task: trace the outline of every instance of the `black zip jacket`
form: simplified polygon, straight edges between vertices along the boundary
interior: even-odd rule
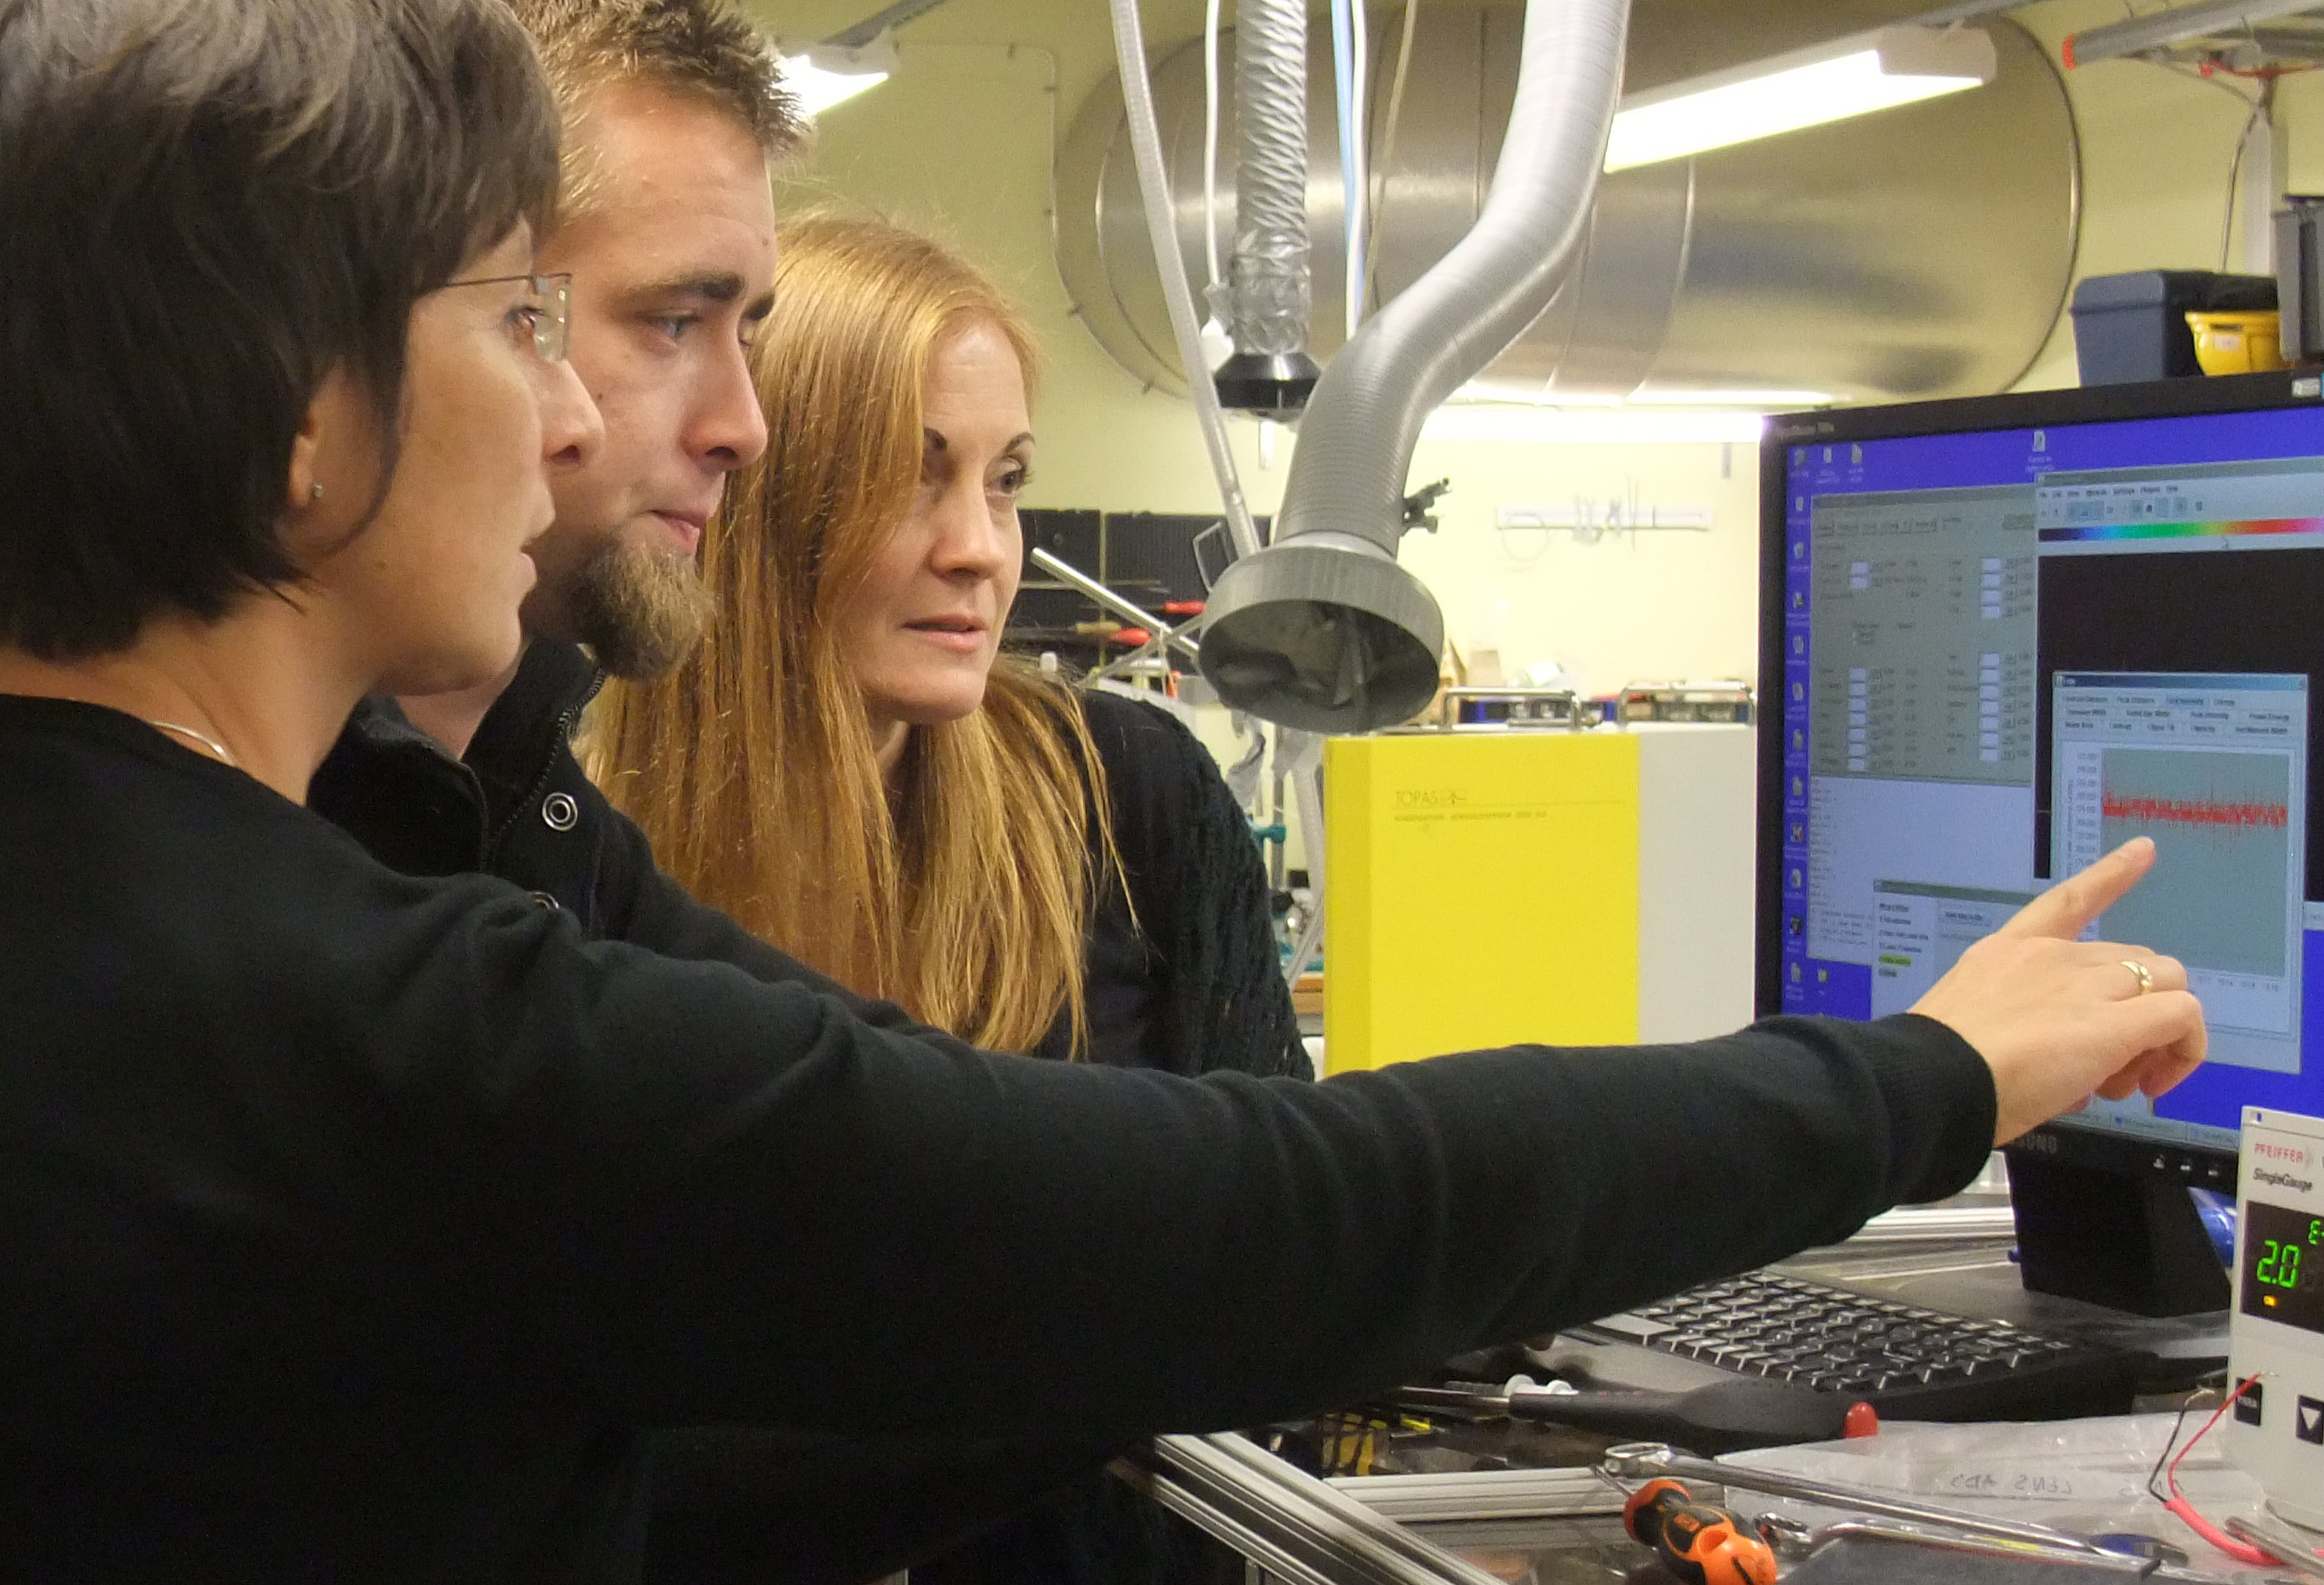
[[[870,1027],[833,997],[602,941],[501,880],[398,875],[311,813],[119,713],[53,700],[0,699],[0,1575],[113,1580],[622,1580],[634,1564],[620,1482],[641,1426],[758,1421],[812,1433],[1119,1443],[1157,1431],[1255,1424],[1362,1398],[1466,1348],[1570,1323],[1845,1236],[1877,1209],[1957,1190],[1987,1156],[1996,1102],[1985,1064],[1948,1029],[1908,1016],[1867,1025],[1788,1018],[1691,1046],[1472,1053],[1314,1083],[1024,1061]]]
[[[464,760],[455,760],[383,698],[364,700],[311,783],[309,807],[350,834],[387,866],[412,876],[496,875],[567,911],[588,937],[623,941],[675,959],[729,963],[763,981],[807,985],[840,997],[870,1020],[890,1027],[918,1027],[890,1005],[861,999],[746,932],[721,911],[701,905],[656,866],[648,840],[584,775],[568,744],[576,721],[602,685],[602,674],[583,650],[570,644],[540,641],[530,644],[513,679],[483,720]]]

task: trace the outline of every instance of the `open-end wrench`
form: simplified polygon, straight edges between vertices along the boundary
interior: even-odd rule
[[[1626,1443],[1609,1449],[1599,1469],[1609,1477],[1620,1480],[1640,1480],[1660,1477],[1695,1480],[1995,1538],[2048,1552],[2112,1560],[2121,1559],[2125,1554],[2109,1552],[2087,1538],[2044,1525],[1998,1520],[1915,1501],[1877,1490],[1719,1462],[1679,1453],[1661,1443]]]

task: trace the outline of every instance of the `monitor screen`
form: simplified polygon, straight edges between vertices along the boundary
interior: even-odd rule
[[[2211,1024],[2211,1062],[2160,1101],[2095,1101],[2060,1126],[2197,1150],[2233,1150],[2245,1105],[2324,1115],[2324,843],[2310,846],[2324,687],[2324,416],[2312,381],[2277,376],[2007,397],[1774,421],[1763,461],[1766,565],[1767,725],[1781,736],[1763,748],[1762,1009],[1869,1018],[1907,1009],[1962,953],[2043,886],[2135,834],[2157,843],[2156,870],[2097,930],[2183,959]]]

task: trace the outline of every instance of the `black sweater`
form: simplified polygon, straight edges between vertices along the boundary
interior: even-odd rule
[[[1083,1438],[1101,1446],[1160,1430],[1253,1424],[1363,1396],[1471,1345],[1549,1329],[1843,1236],[1885,1205],[1954,1191],[1985,1159],[1995,1109],[1985,1064],[1941,1026],[1907,1017],[1864,1026],[1793,1018],[1692,1047],[1470,1054],[1314,1084],[1009,1060],[868,1027],[833,998],[598,941],[503,881],[398,876],[325,821],[120,714],[60,702],[0,698],[0,1571],[35,1578],[613,1580],[631,1562],[616,1497],[639,1426],[754,1420],[812,1431]]]
[[[1091,1060],[1193,1074],[1224,1070],[1312,1077],[1275,947],[1264,871],[1249,825],[1205,748],[1165,709],[1110,693],[1091,690],[1081,696],[1093,745],[1103,768],[1120,877],[1093,857],[1099,889],[1089,928],[1084,975]],[[1063,1057],[1070,1049],[1069,1030],[1063,1018],[1036,1050],[1043,1056]]]
[[[1114,1447],[822,1439],[747,1426],[676,1431],[657,1440],[646,1579],[672,1585],[857,1585],[908,1563],[916,1580],[964,1585],[989,1580],[1020,1585],[1092,1580],[1116,1585],[1183,1576],[1200,1543],[1102,1471]],[[1102,767],[1120,874],[1102,864],[1086,947],[1087,1061],[1193,1074],[1218,1071],[1311,1077],[1274,941],[1264,871],[1248,824],[1207,750],[1167,710],[1109,692],[1081,695],[1093,747]],[[938,1558],[936,1543],[1014,1514],[1008,1525]],[[1068,1021],[1061,1016],[1037,1055],[1061,1059],[1071,1047]]]

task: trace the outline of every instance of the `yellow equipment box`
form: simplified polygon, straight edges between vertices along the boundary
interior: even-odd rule
[[[1325,1066],[1338,1073],[1452,1051],[1527,1042],[1586,1046],[1686,1039],[1732,1030],[1749,1020],[1752,991],[1754,729],[1744,725],[1640,725],[1619,731],[1406,733],[1331,740],[1325,749]]]

